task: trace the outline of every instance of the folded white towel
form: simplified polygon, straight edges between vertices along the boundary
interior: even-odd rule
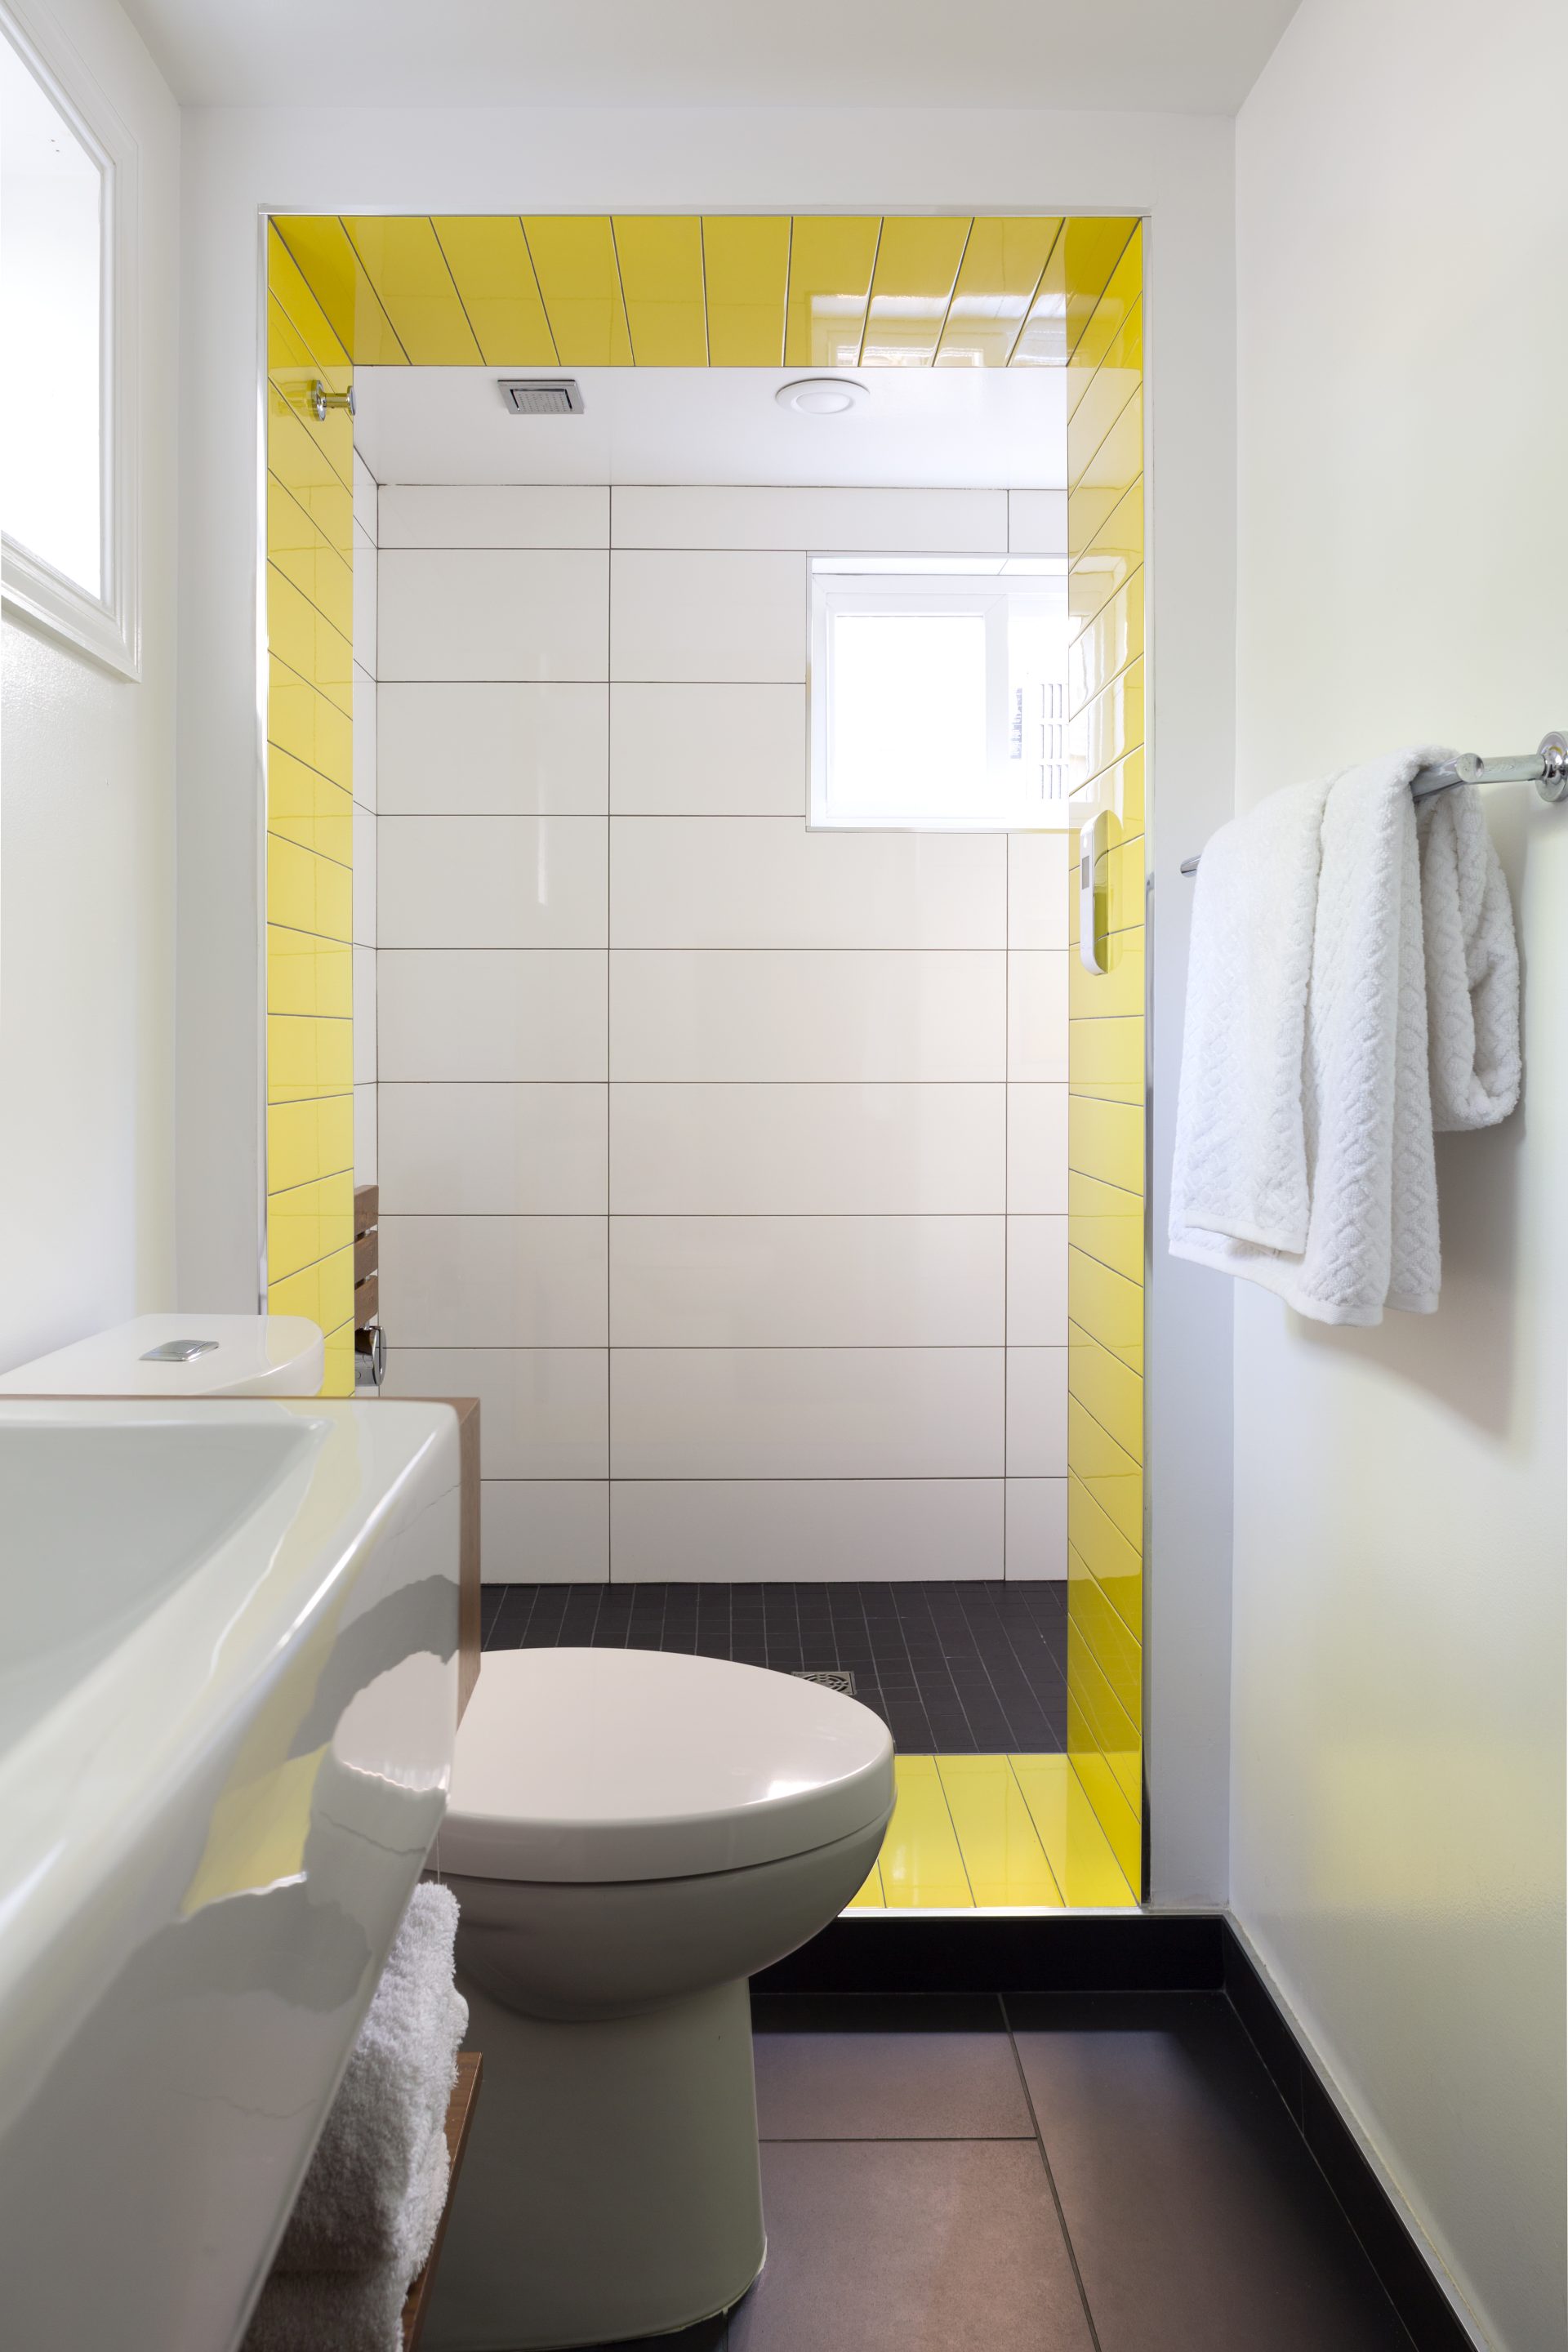
[[[458,1906],[446,1886],[423,1883],[415,1890],[332,2105],[277,2256],[274,2273],[356,2272],[408,2255],[411,2199],[416,2202],[436,2152],[445,2168],[444,2122],[456,2076],[456,2055],[468,2021],[468,2008],[453,1986],[453,1954]],[[405,2289],[423,2257],[423,2249],[400,2283]]]
[[[1518,961],[1506,886],[1473,791],[1459,787],[1423,805],[1420,824],[1407,787],[1417,770],[1448,755],[1418,748],[1276,795],[1221,830],[1205,850],[1196,887],[1169,1236],[1173,1254],[1273,1288],[1303,1314],[1330,1324],[1377,1324],[1386,1306],[1433,1312],[1441,1282],[1433,1127],[1490,1125],[1509,1113],[1519,1093]]]

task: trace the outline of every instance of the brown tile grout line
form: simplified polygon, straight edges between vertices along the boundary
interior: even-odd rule
[[[1047,2151],[1034,2099],[1021,2062],[1005,1994],[996,1997],[1041,2160],[1064,2243],[1079,2298],[1093,2352],[1103,2352],[1075,2248]]]

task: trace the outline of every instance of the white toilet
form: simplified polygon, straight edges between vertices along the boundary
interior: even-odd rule
[[[894,1805],[893,1746],[881,1718],[839,1694],[775,1672],[686,1654],[607,1648],[489,1652],[458,1738],[449,1805],[431,1861],[461,1905],[457,1962],[485,2070],[468,2158],[454,2200],[426,2338],[431,2352],[510,2352],[610,2342],[674,2330],[732,2305],[757,2276],[764,2254],[747,1979],[822,1928],[856,1893],[873,1864]]]

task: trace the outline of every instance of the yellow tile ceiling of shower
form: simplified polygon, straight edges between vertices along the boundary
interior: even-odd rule
[[[310,292],[353,363],[519,367],[1066,367],[1137,225],[1131,218],[826,215],[532,215],[436,216],[280,215],[274,225]]]

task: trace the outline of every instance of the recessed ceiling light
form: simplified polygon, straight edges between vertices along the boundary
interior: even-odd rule
[[[777,404],[801,414],[822,416],[838,415],[864,404],[869,396],[865,385],[851,380],[828,377],[805,378],[779,387],[774,395]]]

